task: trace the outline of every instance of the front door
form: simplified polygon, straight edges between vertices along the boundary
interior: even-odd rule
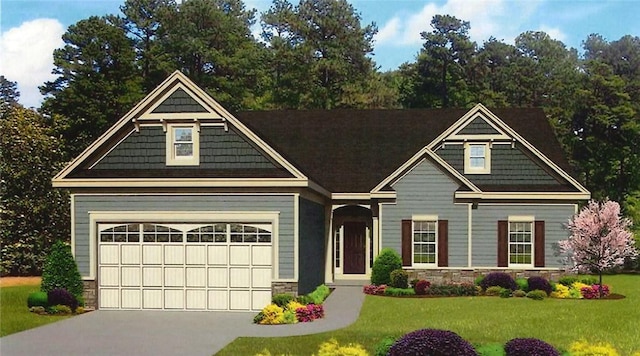
[[[362,222],[344,222],[344,261],[343,274],[365,274],[366,248],[365,241],[366,227],[366,223]]]

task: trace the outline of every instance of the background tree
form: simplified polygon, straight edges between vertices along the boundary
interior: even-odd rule
[[[9,110],[0,122],[0,209],[0,234],[1,246],[0,259],[0,274],[23,275],[39,275],[42,270],[44,259],[52,243],[58,239],[69,240],[69,204],[68,195],[65,191],[51,188],[51,178],[63,165],[64,152],[61,140],[54,136],[51,131],[45,124],[43,117],[33,110],[16,106]]]
[[[59,75],[54,81],[45,83],[40,92],[48,96],[43,104],[43,111],[49,115],[57,114],[66,117],[68,121],[61,133],[66,141],[67,160],[75,157],[110,126],[133,107],[134,103],[141,99],[142,95],[140,76],[135,63],[135,53],[131,40],[127,37],[122,29],[112,24],[104,17],[90,17],[69,27],[63,38],[65,46],[54,51],[54,74]]]
[[[2,115],[8,111],[12,107],[19,105],[18,101],[21,93],[17,89],[17,83],[9,80],[4,76],[0,74],[0,115]]]
[[[597,272],[599,276],[599,283],[602,287],[602,273],[615,267],[623,265],[626,258],[635,258],[638,253],[635,248],[632,233],[628,230],[631,224],[630,220],[622,217],[619,204],[613,201],[606,200],[600,203],[593,200],[569,221],[568,228],[571,234],[568,239],[559,242],[560,252],[567,255],[573,271],[585,273]],[[602,297],[602,289],[600,289],[600,297]]]

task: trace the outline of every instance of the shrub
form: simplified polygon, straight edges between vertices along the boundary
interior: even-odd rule
[[[480,286],[485,277],[484,275],[480,275],[475,278],[474,283],[476,286]]]
[[[284,312],[283,308],[278,306],[274,304],[269,304],[260,312],[263,314],[263,318],[259,322],[259,324],[267,325],[282,324],[284,320]]]
[[[49,305],[48,302],[48,297],[47,293],[40,291],[36,292],[34,292],[29,294],[27,300],[27,304],[29,308],[36,307],[34,306],[46,307]]]
[[[477,287],[470,283],[465,283],[457,284],[449,283],[451,284],[431,285],[426,291],[426,295],[443,296],[474,296],[478,294]]]
[[[392,271],[402,268],[402,261],[399,254],[395,250],[388,248],[383,248],[374,261],[371,274],[371,283],[375,285],[390,285],[390,275]]]
[[[385,337],[385,338],[378,342],[375,347],[374,350],[374,356],[387,356],[392,345],[395,343],[396,339],[391,337]]]
[[[62,288],[58,288],[51,290],[47,293],[48,305],[64,305],[70,307],[72,311],[75,311],[78,306],[78,302],[76,298],[70,293],[66,290]]]
[[[363,291],[365,294],[376,295],[384,295],[385,289],[388,287],[385,285],[367,285],[363,287]]]
[[[485,276],[485,277],[481,283],[482,288],[485,290],[490,287],[495,286],[499,286],[503,288],[511,289],[512,290],[516,290],[517,286],[513,278],[509,274],[502,272],[492,272]]]
[[[486,289],[485,294],[487,296],[499,296],[502,290],[506,289],[499,286],[493,286]]]
[[[294,312],[299,308],[301,308],[307,306],[296,301],[292,300],[285,306],[284,307],[285,310],[289,310]]]
[[[563,284],[557,284],[556,286],[556,290],[552,292],[550,296],[554,298],[559,298],[563,299],[571,297],[570,296],[569,290],[570,291],[569,287],[568,287]]]
[[[72,309],[68,306],[67,305],[57,304],[59,305],[54,305],[47,308],[47,312],[50,314],[55,315],[68,315],[73,313]]]
[[[605,343],[599,344],[591,344],[585,340],[581,340],[575,342],[570,345],[569,350],[571,356],[591,356],[595,355],[600,356],[619,356],[619,352],[609,344]]]
[[[336,339],[331,338],[329,341],[321,343],[318,352],[318,356],[368,356],[367,352],[362,345],[349,343],[345,346],[340,346]]]
[[[296,298],[292,295],[282,293],[284,294],[277,294],[272,297],[272,303],[280,307],[284,308],[287,304],[295,299]]]
[[[476,347],[476,349],[477,353],[481,356],[503,356],[505,355],[504,346],[503,344],[495,343],[490,343],[492,344],[487,344]]]
[[[308,295],[311,300],[313,304],[317,304],[318,305],[323,303],[324,301],[329,295],[331,293],[330,288],[323,284],[317,287],[314,291],[308,294]]]
[[[417,283],[418,281],[419,283],[419,279],[413,279],[409,281],[409,283],[410,287],[415,289],[415,287]]]
[[[296,310],[284,310],[282,319],[282,323],[285,324],[293,324],[298,322]]]
[[[421,329],[407,334],[402,337],[393,344],[389,350],[389,356],[426,355],[456,356],[477,355],[472,345],[467,342],[454,332],[445,330],[429,329]]]
[[[596,299],[600,298],[600,285],[596,284],[593,284],[595,285],[583,287],[580,289],[582,296],[586,299]],[[603,285],[602,288],[602,296],[605,297],[610,294],[609,288],[607,285]]]
[[[574,283],[578,281],[578,277],[576,276],[564,276],[560,278],[559,277],[558,283],[563,285],[567,287],[571,287]]]
[[[297,297],[296,296],[296,301],[300,303],[301,304],[306,305],[314,302],[313,301],[308,295],[301,295]]]
[[[550,295],[552,291],[551,285],[548,280],[542,277],[536,276],[528,278],[528,282],[529,290],[541,290],[545,291],[548,295]]]
[[[416,282],[414,286],[415,294],[419,295],[423,295],[426,294],[427,289],[430,287],[431,283],[425,280],[420,280]]]
[[[508,298],[512,296],[512,291],[510,289],[502,288],[500,291],[499,296],[502,298]]]
[[[545,291],[539,290],[532,290],[526,294],[526,297],[529,298],[536,300],[541,300],[548,296],[547,295]]]
[[[515,281],[518,289],[525,291],[525,292],[529,290],[529,284],[527,279],[525,278],[516,278]]]
[[[38,314],[45,314],[46,312],[46,311],[45,307],[41,306],[33,306],[35,307],[30,307],[29,310],[30,312]]]
[[[261,322],[264,318],[265,317],[263,312],[261,310],[259,313],[255,315],[253,319],[253,323],[257,324],[261,323]]]
[[[506,356],[560,356],[560,353],[552,346],[541,340],[533,338],[516,338],[509,341],[505,344],[505,348]]]
[[[577,280],[582,283],[589,285],[598,284],[598,282],[597,278],[589,276],[582,276]]]
[[[405,270],[401,269],[396,269],[391,272],[390,277],[390,284],[388,284],[392,287],[399,288],[407,288],[408,284],[408,274]]]
[[[415,295],[415,290],[411,288],[401,288],[387,287],[384,291],[384,295],[389,296],[397,296],[395,297],[402,296],[406,296]]]
[[[71,252],[70,246],[61,241],[58,241],[53,244],[45,262],[42,275],[41,290],[46,293],[54,289],[63,288],[73,295],[78,303],[83,305],[82,293],[83,295],[83,284],[75,261]]]
[[[296,317],[298,321],[303,322],[310,322],[316,319],[324,318],[324,310],[322,305],[309,304],[301,308],[296,309]]]

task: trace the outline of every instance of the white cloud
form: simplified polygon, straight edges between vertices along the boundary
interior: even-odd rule
[[[563,31],[556,27],[551,27],[543,25],[541,25],[539,30],[544,32],[548,34],[551,38],[564,42],[566,41],[567,37],[565,33]]]
[[[432,30],[430,23],[434,15],[441,14],[451,15],[461,20],[470,22],[469,37],[480,45],[492,36],[512,44],[515,37],[522,32],[521,28],[527,23],[540,5],[540,1],[517,2],[506,0],[448,0],[447,2],[439,6],[432,2],[425,4],[419,12],[405,16],[407,14],[397,14],[384,25],[381,32],[389,28],[388,34],[377,37],[378,44],[383,44],[399,46],[418,45],[423,42],[420,35],[421,32]]]
[[[38,107],[42,99],[38,86],[56,77],[51,74],[53,67],[53,50],[64,45],[61,37],[65,31],[63,25],[57,20],[44,18],[25,22],[18,27],[11,28],[0,35],[0,73],[10,80],[17,82],[20,93],[20,102],[27,107]]]
[[[394,17],[385,24],[383,28],[379,29],[375,36],[375,41],[385,42],[396,37],[401,26],[399,17]]]

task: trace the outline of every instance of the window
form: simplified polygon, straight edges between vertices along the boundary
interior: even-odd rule
[[[413,264],[436,264],[437,248],[437,219],[430,221],[413,221]]]
[[[525,265],[529,266],[533,265],[533,236],[534,238],[533,229],[533,221],[509,221],[508,241],[509,261],[509,265]]]
[[[169,125],[167,132],[167,165],[199,165],[199,133],[195,124],[191,125],[185,124],[187,125]]]
[[[486,174],[490,173],[491,164],[490,153],[490,148],[488,143],[467,143],[465,146],[465,157],[464,174]]]

